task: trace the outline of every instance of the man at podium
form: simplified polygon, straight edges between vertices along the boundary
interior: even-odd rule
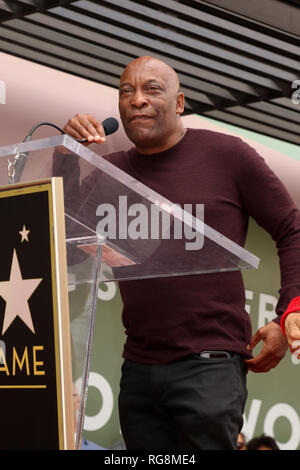
[[[127,449],[171,449],[228,450],[236,448],[237,437],[242,427],[243,413],[247,395],[246,382],[247,369],[257,372],[266,372],[277,365],[287,351],[287,343],[279,323],[291,300],[300,294],[300,215],[283,185],[255,151],[238,138],[207,130],[184,129],[181,118],[184,108],[184,97],[175,71],[163,62],[151,57],[139,57],[127,66],[120,79],[119,109],[122,122],[127,135],[135,146],[127,152],[117,152],[105,158],[152,189],[175,203],[204,203],[206,223],[241,246],[245,243],[249,216],[253,217],[276,241],[280,260],[281,276],[280,296],[276,310],[278,318],[263,327],[252,337],[250,321],[245,308],[245,293],[240,271],[120,282],[120,290],[124,306],[123,320],[127,338],[124,348],[119,408],[121,428]],[[101,144],[106,139],[102,125],[91,115],[78,114],[69,120],[64,129],[71,137]],[[250,352],[262,340],[263,350],[254,358]]]

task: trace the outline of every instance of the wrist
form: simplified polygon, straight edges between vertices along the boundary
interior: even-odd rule
[[[293,298],[292,300],[289,304],[286,310],[282,316],[280,321],[280,325],[283,333],[286,337],[285,326],[285,322],[286,318],[290,313],[294,313],[298,311],[300,315],[300,296]]]

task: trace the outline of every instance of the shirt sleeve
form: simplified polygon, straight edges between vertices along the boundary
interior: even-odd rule
[[[285,319],[288,314],[298,311],[300,311],[300,295],[299,297],[295,297],[289,304],[287,309],[281,317],[280,324],[283,334],[286,335],[285,328]]]
[[[279,299],[275,310],[278,316],[275,320],[279,325],[282,316],[293,298],[300,296],[300,213],[284,185],[262,158],[252,147],[237,138],[235,142],[235,159],[237,166],[237,182],[243,206],[249,215],[262,227],[269,233],[275,242],[279,259],[281,282],[279,293]]]

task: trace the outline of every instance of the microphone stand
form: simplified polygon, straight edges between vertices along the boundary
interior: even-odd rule
[[[28,158],[28,152],[18,152],[12,161],[8,159],[8,172],[9,184],[17,183],[20,179],[24,168]],[[33,134],[37,128],[43,125],[47,125],[55,128],[63,134],[67,133],[62,129],[56,125],[48,122],[40,122],[33,127],[23,141],[24,142],[30,141]],[[83,143],[88,142],[84,139],[75,139],[78,143]]]

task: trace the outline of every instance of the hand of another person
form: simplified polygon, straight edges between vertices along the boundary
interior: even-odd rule
[[[85,139],[88,141],[82,145],[86,146],[94,142],[100,144],[105,142],[106,138],[104,129],[101,123],[97,121],[95,117],[89,114],[77,114],[69,119],[67,123],[64,128],[64,131],[73,138],[82,140]]]
[[[300,348],[300,311],[296,311],[298,312],[289,313],[284,320],[284,327],[288,343],[290,350],[291,353],[293,353],[298,349]],[[300,354],[300,350],[299,351],[299,355]]]
[[[279,325],[272,321],[266,325],[258,329],[258,330],[251,340],[250,344],[248,345],[248,349],[252,350],[262,339],[263,343],[263,347],[260,353],[254,358],[249,360],[245,360],[245,363],[248,367],[248,369],[254,372],[267,372],[271,369],[277,366],[277,365],[284,356],[288,348],[288,343]]]

